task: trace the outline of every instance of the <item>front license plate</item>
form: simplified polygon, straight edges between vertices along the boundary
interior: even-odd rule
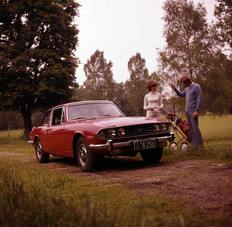
[[[134,149],[136,150],[140,150],[154,148],[156,147],[156,143],[155,139],[151,139],[147,140],[141,140],[134,142]]]

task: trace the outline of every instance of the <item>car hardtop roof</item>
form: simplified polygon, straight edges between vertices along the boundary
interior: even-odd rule
[[[65,105],[69,106],[70,105],[83,104],[98,103],[114,103],[112,101],[106,100],[84,100],[86,101],[82,101],[72,102],[64,104]]]
[[[49,110],[61,107],[62,106],[68,106],[80,104],[89,104],[94,103],[92,104],[97,103],[113,103],[112,101],[106,100],[85,100],[87,101],[83,101],[71,102],[58,105],[51,108]]]

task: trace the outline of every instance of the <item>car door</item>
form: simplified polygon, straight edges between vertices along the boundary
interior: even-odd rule
[[[51,121],[50,126],[47,126],[45,130],[44,146],[44,150],[49,153],[59,155],[64,155],[65,157],[65,143],[64,139],[65,131],[65,124],[64,111],[64,107],[59,107],[57,108],[52,110],[51,117]]]

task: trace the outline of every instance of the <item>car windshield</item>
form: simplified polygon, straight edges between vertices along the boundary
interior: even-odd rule
[[[124,115],[114,104],[110,103],[92,103],[90,104],[82,104],[70,106],[68,108],[68,119],[69,121],[81,119],[97,117],[108,117],[115,116],[117,117],[124,116]]]

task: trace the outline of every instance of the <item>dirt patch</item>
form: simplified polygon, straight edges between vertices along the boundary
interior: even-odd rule
[[[51,157],[50,162],[46,164],[37,164],[34,156],[33,155],[34,164],[46,169],[54,171],[55,170],[64,172],[75,176],[87,178],[92,182],[100,183],[104,187],[109,187],[115,185],[125,185],[130,189],[146,195],[150,195],[155,196],[158,192],[176,198],[180,198],[186,201],[189,201],[189,206],[193,207],[198,207],[213,212],[221,213],[225,207],[228,213],[222,214],[231,217],[231,223],[232,221],[232,165],[220,164],[215,163],[213,164],[207,161],[192,160],[176,162],[168,162],[162,161],[158,164],[148,165],[143,162],[142,159],[128,158],[119,157],[115,158],[104,158],[101,162],[99,171],[92,173],[83,173],[77,165],[75,159]],[[21,155],[8,152],[0,152],[0,158],[7,158],[7,156],[12,156],[16,159],[20,158]],[[27,160],[31,163],[32,156],[27,154],[23,161]]]

